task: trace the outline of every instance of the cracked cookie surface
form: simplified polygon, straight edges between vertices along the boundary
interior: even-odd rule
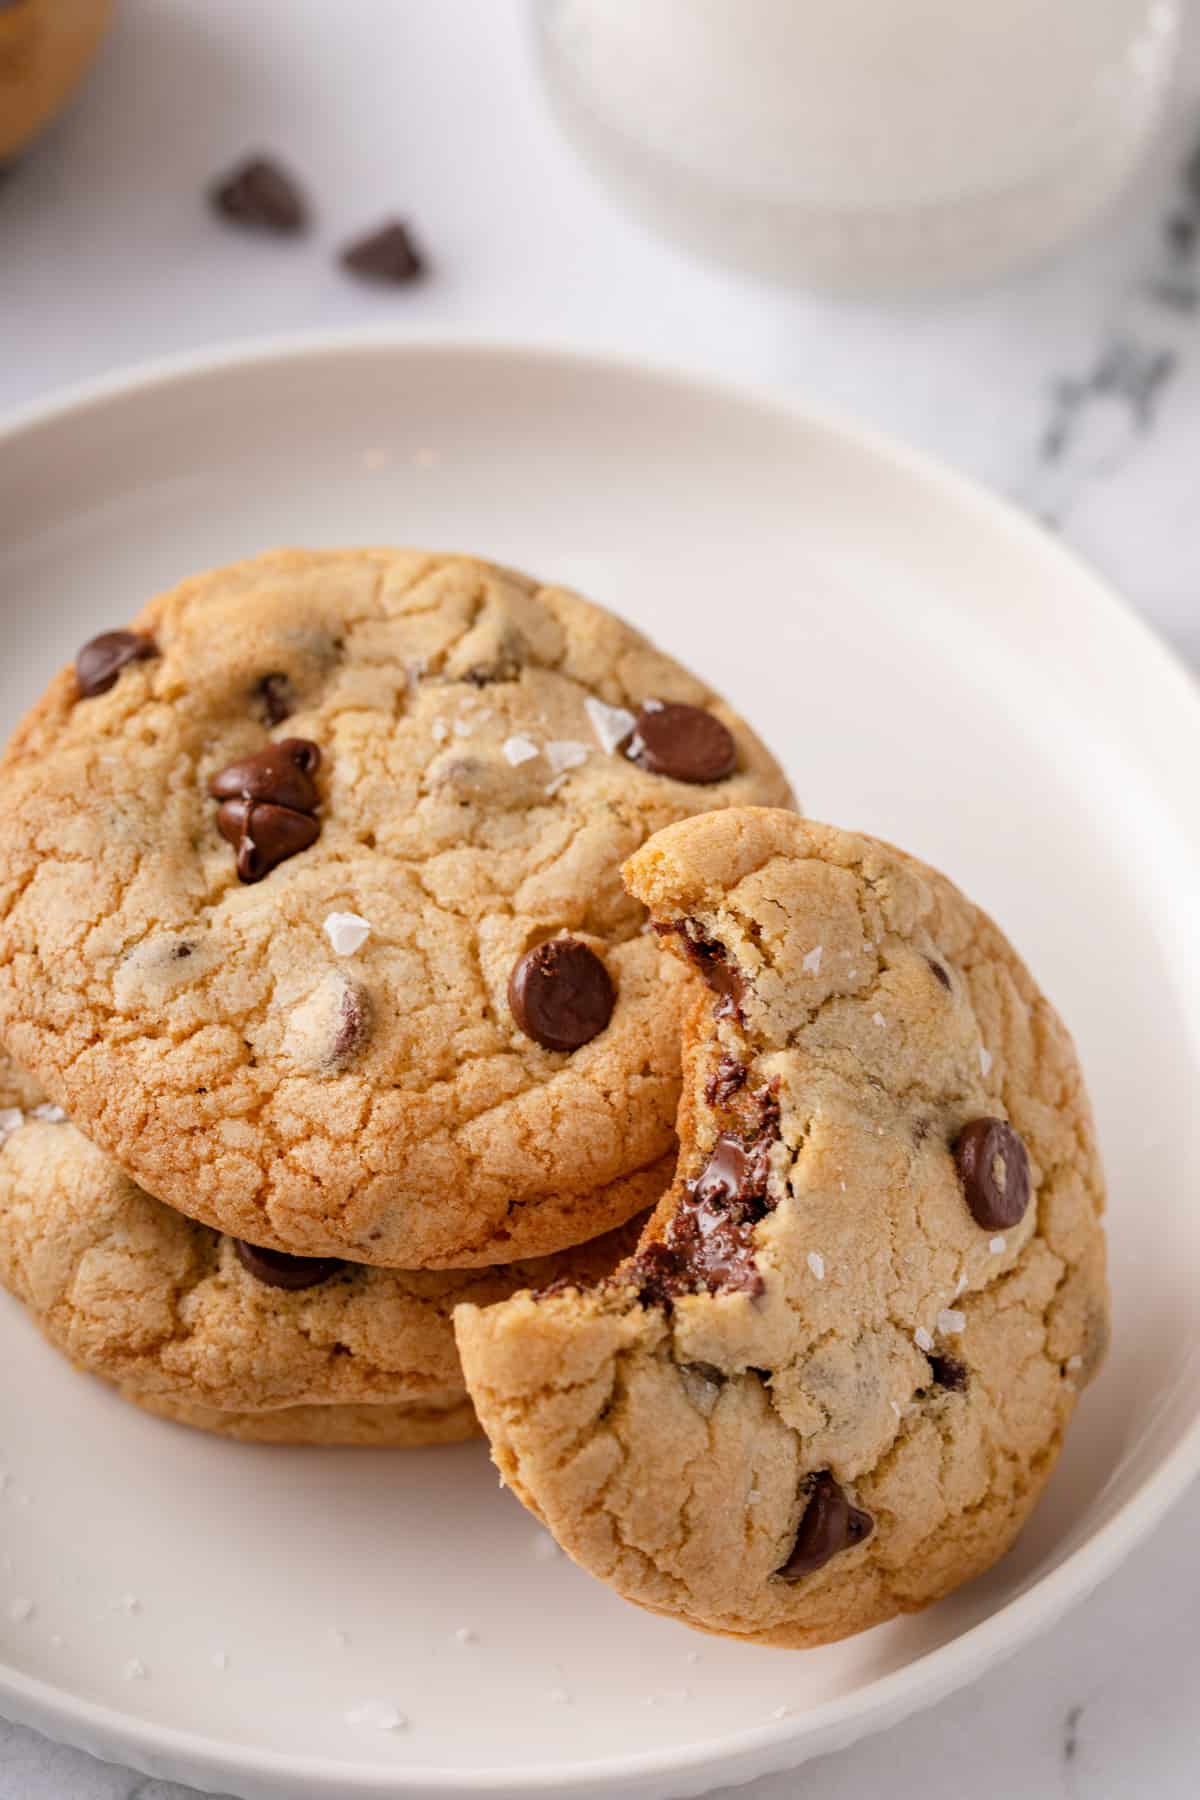
[[[162,1416],[249,1441],[305,1443],[419,1444],[454,1441],[478,1430],[453,1341],[452,1310],[464,1296],[487,1303],[564,1276],[603,1275],[633,1246],[637,1228],[630,1224],[578,1249],[494,1269],[405,1271],[333,1264],[327,1277],[293,1291],[255,1278],[232,1241],[151,1198],[41,1097],[32,1081],[0,1062],[0,1282],[25,1304],[47,1339],[78,1367],[115,1385],[124,1397]],[[671,1178],[671,1158],[637,1176],[643,1208],[657,1200]]]
[[[663,974],[639,904],[622,890],[619,863],[665,823],[709,807],[791,799],[778,765],[724,702],[618,618],[568,593],[467,558],[372,550],[268,555],[188,582],[151,603],[127,631],[102,634],[17,729],[0,773],[0,1029],[9,1048],[93,1140],[161,1200],[211,1225],[267,1247],[408,1268],[489,1265],[556,1250],[620,1224],[641,1202],[623,1179],[669,1151],[679,1087],[679,978]],[[554,1007],[553,1048],[518,1025],[508,995],[513,968],[527,952],[565,932],[602,962],[612,991],[611,1018]],[[655,767],[642,767],[634,724],[657,707]]]
[[[468,1384],[503,1478],[581,1564],[630,1599],[704,1629],[790,1647],[826,1643],[928,1603],[991,1564],[1011,1543],[1049,1476],[1078,1394],[1104,1354],[1108,1315],[1102,1228],[1103,1180],[1082,1075],[1066,1029],[1000,931],[943,876],[886,845],[771,810],[746,809],[672,825],[632,857],[625,874],[677,959],[699,971],[686,1037],[678,1174],[635,1255],[600,1286],[522,1295],[488,1309],[460,1306],[454,1321]],[[986,1183],[979,1171],[975,1121],[988,1121]]]

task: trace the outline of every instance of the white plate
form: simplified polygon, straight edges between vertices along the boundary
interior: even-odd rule
[[[575,584],[633,619],[721,685],[782,753],[813,815],[879,831],[946,867],[999,916],[1072,1022],[1092,1082],[1111,1179],[1116,1335],[1108,1371],[1086,1400],[1043,1508],[1001,1568],[928,1613],[818,1653],[771,1652],[704,1638],[630,1608],[546,1549],[545,1535],[497,1485],[481,1447],[418,1453],[316,1452],[238,1448],[141,1417],[50,1353],[15,1304],[0,1305],[0,1457],[9,1479],[0,1498],[0,1709],[102,1755],[237,1796],[695,1794],[830,1750],[935,1698],[1009,1652],[1091,1587],[1150,1528],[1200,1464],[1199,972],[1198,963],[1200,704],[1188,678],[1132,616],[1048,537],[982,492],[906,453],[759,398],[614,362],[508,350],[357,340],[189,363],[105,386],[19,420],[0,441],[0,597],[8,622],[0,705],[10,721],[79,642],[189,571],[280,543],[408,542],[470,548]],[[350,1725],[345,1713],[375,1698],[410,1716],[403,1733]]]

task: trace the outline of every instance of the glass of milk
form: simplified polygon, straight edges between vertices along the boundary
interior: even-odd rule
[[[861,290],[975,280],[1041,255],[1090,221],[1119,190],[1162,111],[1180,39],[1180,0],[536,0],[537,39],[546,82],[560,120],[578,149],[630,206],[665,233],[701,252],[783,279]]]

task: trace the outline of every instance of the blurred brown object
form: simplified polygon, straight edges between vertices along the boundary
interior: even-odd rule
[[[67,104],[91,64],[112,18],[115,0],[0,0],[0,165],[16,156]]]

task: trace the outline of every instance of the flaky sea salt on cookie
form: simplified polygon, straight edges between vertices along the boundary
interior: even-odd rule
[[[1101,1359],[1107,1331],[1102,1178],[1083,1080],[1067,1031],[997,928],[942,876],[884,845],[776,811],[740,808],[668,827],[632,858],[625,874],[672,954],[700,978],[687,1032],[678,1175],[635,1256],[599,1286],[564,1287],[485,1308],[460,1306],[455,1323],[467,1381],[503,1477],[578,1562],[630,1599],[704,1629],[783,1646],[819,1645],[929,1603],[989,1565],[1011,1544],[1051,1471],[1079,1391]]]

